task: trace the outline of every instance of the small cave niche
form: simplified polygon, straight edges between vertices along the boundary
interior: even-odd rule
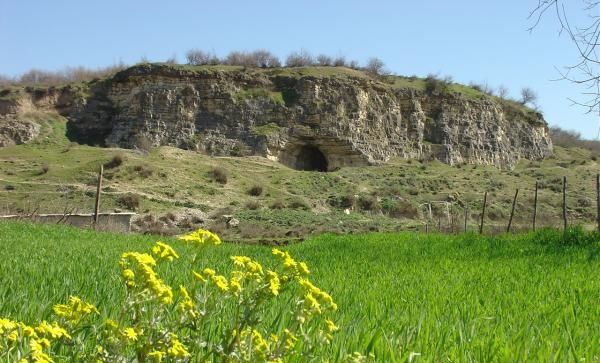
[[[297,170],[310,171],[316,171],[325,172],[329,170],[328,160],[324,153],[317,147],[313,145],[305,144],[307,145],[297,145],[288,157],[287,164],[291,167]]]

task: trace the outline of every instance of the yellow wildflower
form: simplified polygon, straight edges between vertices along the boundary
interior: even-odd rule
[[[193,276],[199,281],[203,283],[207,281],[207,279],[201,274],[195,271],[192,271]]]
[[[252,340],[254,351],[258,357],[265,360],[269,352],[269,347],[267,343],[258,330],[254,329],[253,328],[252,335]]]
[[[69,321],[73,324],[78,324],[82,318],[88,315],[93,314],[99,314],[99,313],[95,306],[91,304],[87,303],[83,301],[79,298],[71,295],[67,304],[58,304],[53,306],[54,313],[58,316],[63,317]]]
[[[237,296],[242,289],[241,284],[241,276],[238,274],[233,274],[229,282],[229,285],[230,291]]]
[[[170,346],[167,350],[168,355],[169,355],[175,358],[183,358],[189,356],[190,354],[186,349],[184,345],[179,341],[177,336],[171,332],[170,337]]]
[[[126,341],[133,342],[138,340],[138,338],[139,334],[133,328],[129,327],[130,328],[126,328],[122,331],[122,335],[128,340]]]
[[[71,339],[71,337],[65,329],[61,327],[55,322],[49,325],[46,321],[42,321],[35,329],[36,333],[40,336],[44,336],[49,337],[53,339],[58,339],[62,338]]]
[[[325,321],[327,328],[328,332],[331,333],[335,332],[335,331],[339,330],[339,329],[332,320],[328,319],[325,320]]]
[[[179,237],[179,239],[197,244],[199,246],[203,246],[207,244],[211,244],[216,245],[221,244],[220,238],[215,234],[206,230],[200,229],[192,233]]]
[[[285,338],[285,349],[289,350],[293,348],[295,345],[298,339],[295,334],[293,334],[290,330],[286,329],[283,331]]]
[[[227,292],[229,290],[228,281],[224,276],[218,275],[215,275],[210,277],[214,284],[223,292]]]
[[[180,286],[180,292],[182,296],[182,299],[178,306],[181,311],[190,313],[193,317],[194,316],[196,315],[194,311],[194,304],[187,290],[184,286]]]
[[[159,259],[163,260],[165,259],[169,261],[179,258],[178,254],[175,251],[172,247],[162,242],[158,241],[152,249],[152,253]]]
[[[278,274],[275,272],[270,270],[266,272],[269,277],[269,288],[271,292],[274,296],[278,296],[281,285]]]
[[[10,331],[16,329],[17,325],[17,323],[5,318],[0,318],[0,334],[2,334],[8,331]]]
[[[213,277],[216,273],[216,271],[212,269],[208,268],[206,268],[203,270],[203,274],[208,278]]]
[[[16,341],[18,337],[18,332],[15,330],[13,330],[6,338],[8,342],[12,343],[16,342]]]
[[[148,357],[152,359],[155,362],[161,362],[166,355],[167,353],[163,351],[153,351],[149,353],[148,352]]]

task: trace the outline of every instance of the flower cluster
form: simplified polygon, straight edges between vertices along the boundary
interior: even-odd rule
[[[131,252],[126,252],[121,256],[120,264],[122,271],[122,275],[126,282],[127,288],[138,290],[140,293],[148,298],[154,298],[164,304],[170,304],[173,300],[173,294],[172,289],[159,278],[154,270],[157,261],[150,255],[145,253]],[[153,247],[153,252],[158,253],[161,259],[179,258],[172,248],[159,242]],[[169,248],[162,247],[163,245]]]
[[[89,317],[97,317],[99,313],[96,307],[74,296],[70,297],[67,303],[55,305],[53,310],[59,322],[43,322],[34,327],[0,318],[0,361],[34,362],[51,363],[60,351],[60,361],[126,362],[183,362],[200,361],[281,363],[289,361],[313,361],[324,356],[333,334],[339,328],[326,315],[336,310],[337,306],[330,295],[308,281],[309,269],[305,263],[294,260],[288,252],[275,249],[271,252],[279,263],[271,268],[263,267],[258,261],[246,256],[230,256],[233,268],[228,274],[221,274],[209,267],[196,266],[192,271],[192,282],[180,284],[176,292],[159,276],[163,262],[172,262],[180,257],[172,246],[158,241],[151,249],[150,253],[124,252],[119,262],[126,293],[118,319],[107,319],[99,324],[82,324]],[[196,248],[220,244],[220,237],[208,231],[199,230],[180,238]],[[267,321],[264,314],[276,299],[283,300],[283,306],[289,307],[276,316],[277,321]],[[197,262],[197,254],[193,254],[193,265]],[[266,327],[275,329],[270,333]]]

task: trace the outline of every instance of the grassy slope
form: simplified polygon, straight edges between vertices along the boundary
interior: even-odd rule
[[[122,209],[115,201],[122,194],[133,193],[141,196],[141,204],[137,211],[158,214],[190,207],[217,214],[233,214],[242,222],[240,228],[227,230],[229,239],[282,235],[292,231],[294,235],[325,231],[349,232],[372,229],[385,230],[420,228],[425,221],[422,214],[420,219],[409,209],[399,211],[400,218],[391,218],[379,212],[358,211],[345,215],[342,208],[332,206],[330,202],[344,196],[377,197],[380,205],[401,205],[407,201],[415,209],[423,202],[455,200],[453,221],[455,229],[461,228],[463,212],[461,205],[466,201],[470,206],[469,228],[476,228],[483,193],[490,190],[487,220],[491,230],[505,228],[515,187],[520,189],[516,213],[515,228],[528,228],[532,214],[533,186],[537,179],[541,183],[538,225],[560,225],[562,176],[567,176],[569,181],[568,214],[573,223],[592,224],[595,216],[595,174],[598,170],[598,164],[587,150],[555,148],[555,156],[541,162],[522,161],[511,173],[488,166],[473,166],[451,167],[436,161],[421,163],[415,160],[393,160],[384,166],[343,169],[329,173],[296,171],[261,157],[213,157],[169,147],[154,149],[147,156],[130,150],[98,148],[70,143],[65,136],[65,120],[56,117],[45,122],[43,136],[30,144],[0,148],[0,209],[46,212],[90,212],[93,206],[96,172],[100,164],[108,161],[116,154],[124,155],[126,160],[121,166],[106,171],[103,190],[102,211]],[[210,172],[217,165],[228,171],[228,182],[224,185],[211,181]],[[439,215],[444,226],[448,225],[443,208],[434,208],[434,220],[428,222],[437,228]],[[248,196],[247,191],[254,185],[261,185],[265,190],[260,197]],[[297,200],[304,201],[310,210],[290,208]],[[275,210],[269,207],[278,201],[289,208]],[[258,202],[258,209],[252,210],[246,207],[250,201]],[[143,176],[145,170],[149,170],[151,175]],[[48,173],[41,173],[45,165]]]
[[[334,318],[342,329],[334,342],[333,353],[369,350],[369,344],[382,362],[406,361],[411,352],[421,353],[419,361],[512,361],[593,361],[599,357],[600,315],[600,279],[589,278],[600,274],[599,245],[584,247],[566,247],[539,244],[530,234],[498,238],[481,238],[471,235],[449,237],[437,235],[376,233],[367,235],[342,236],[325,235],[288,247],[292,255],[308,263],[316,283],[331,293],[341,308]],[[112,316],[117,308],[116,302],[123,294],[117,261],[122,252],[128,250],[146,251],[154,240],[152,236],[122,236],[56,226],[5,223],[0,225],[0,315],[28,321],[48,318],[53,303],[63,301],[73,293],[96,303],[104,316]],[[206,252],[199,267],[212,266],[222,273],[230,269],[229,255],[246,254],[270,265],[269,247],[226,244]],[[168,240],[183,257],[161,274],[173,287],[189,279],[191,249],[178,241]]]

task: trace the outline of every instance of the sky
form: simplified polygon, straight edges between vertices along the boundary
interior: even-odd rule
[[[569,99],[585,100],[581,94],[585,89],[565,81],[555,81],[560,77],[559,70],[576,62],[577,50],[564,34],[560,35],[558,22],[551,13],[531,32],[527,31],[533,21],[527,17],[539,0],[380,0],[311,0],[293,1],[271,0],[211,0],[171,0],[167,1],[109,0],[96,1],[74,0],[0,0],[0,41],[3,49],[0,58],[0,75],[17,76],[31,69],[58,70],[67,66],[103,67],[120,62],[134,64],[144,58],[150,61],[164,61],[174,56],[180,62],[184,62],[186,51],[193,48],[208,50],[222,56],[234,50],[267,49],[284,60],[289,53],[303,48],[314,54],[342,55],[363,63],[370,57],[377,57],[385,62],[387,69],[396,74],[424,76],[431,73],[452,76],[456,82],[465,83],[474,82],[507,87],[512,97],[518,98],[522,87],[529,87],[536,91],[540,108],[548,124],[579,132],[586,138],[594,139],[598,137],[600,116],[585,113],[585,109],[573,105]],[[576,6],[568,13],[573,21],[582,19],[583,13]]]

